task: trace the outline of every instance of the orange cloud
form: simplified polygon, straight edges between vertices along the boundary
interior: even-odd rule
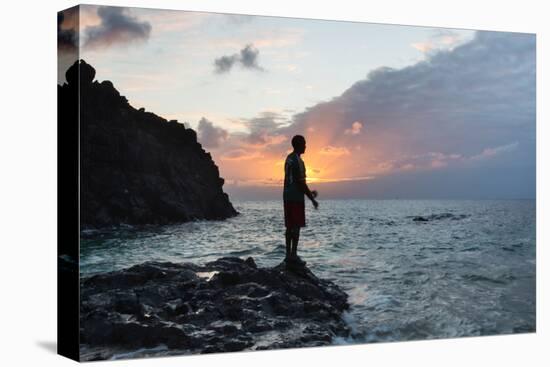
[[[415,43],[411,44],[412,47],[424,53],[426,53],[434,49],[434,45],[430,42],[417,42],[419,43]]]
[[[347,129],[343,132],[347,135],[356,135],[360,133],[363,126],[363,125],[360,121],[357,121],[353,122],[351,128],[349,129]]]
[[[257,151],[250,152],[243,149],[235,149],[237,150],[230,151],[221,156],[222,161],[223,160],[229,160],[236,161],[249,160],[253,159],[260,158],[263,156]]]
[[[514,97],[507,105],[500,100],[508,100],[509,92],[503,93],[501,76],[490,72],[490,64],[481,63],[482,69],[472,74],[462,64],[475,64],[481,59],[496,58],[505,45],[523,49],[525,40],[489,32],[479,34],[471,44],[463,46],[457,55],[452,51],[425,56],[433,62],[400,69],[381,68],[345,91],[342,95],[325,102],[321,102],[289,118],[278,113],[264,113],[249,119],[243,119],[244,133],[230,135],[225,143],[213,153],[220,157],[220,170],[227,179],[263,185],[276,185],[283,176],[282,164],[290,147],[290,138],[296,134],[305,135],[307,146],[303,159],[306,164],[308,181],[318,183],[368,180],[393,175],[422,173],[416,177],[428,177],[431,171],[443,170],[454,174],[469,165],[487,164],[498,156],[517,150],[519,158],[529,144],[522,141],[505,144],[518,138],[516,133],[507,135],[518,122],[515,106],[527,113],[521,120],[528,128],[534,106],[529,98],[522,102]],[[505,74],[517,95],[531,96],[532,88],[517,84],[515,74]],[[457,98],[456,88],[466,84],[485,87],[480,89],[470,88],[469,94]],[[445,35],[438,41],[447,44],[451,35]],[[496,86],[492,94],[486,93],[485,86]],[[368,121],[368,134],[364,134],[365,121]],[[512,66],[519,59],[509,59]],[[417,45],[427,50],[427,45]],[[486,50],[480,56],[479,49]]]
[[[319,151],[319,154],[329,156],[343,156],[348,155],[351,153],[350,152],[347,148],[343,147],[339,147],[331,146],[330,145],[323,148],[323,149]]]

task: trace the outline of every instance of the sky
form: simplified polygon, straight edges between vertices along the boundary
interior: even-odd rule
[[[536,37],[529,34],[273,17],[98,6],[85,5],[78,12],[68,11],[58,18],[59,70],[58,83],[64,83],[64,71],[74,60],[75,51],[96,69],[97,80],[110,80],[135,108],[143,108],[167,119],[174,119],[197,131],[199,141],[212,156],[226,182],[224,188],[232,197],[246,199],[280,198],[282,194],[283,165],[286,155],[291,151],[290,140],[296,133],[306,136],[307,149],[303,157],[306,164],[308,183],[326,198],[409,198],[460,199],[535,198],[535,69]]]

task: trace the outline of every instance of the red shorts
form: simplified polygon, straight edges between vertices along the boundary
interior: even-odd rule
[[[284,201],[284,212],[285,226],[288,228],[305,227],[305,206],[304,202],[294,202]]]

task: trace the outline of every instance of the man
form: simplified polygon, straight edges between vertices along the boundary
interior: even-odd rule
[[[306,151],[306,142],[304,137],[298,134],[292,138],[292,142],[293,151],[287,156],[284,167],[285,173],[283,196],[284,206],[284,214],[286,231],[285,235],[286,243],[286,251],[285,262],[302,264],[306,263],[297,256],[297,249],[301,227],[305,227],[305,213],[304,194],[310,199],[315,209],[319,208],[316,199],[318,192],[310,190],[306,183],[306,172],[305,165],[300,156]]]

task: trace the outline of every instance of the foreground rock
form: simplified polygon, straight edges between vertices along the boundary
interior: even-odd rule
[[[86,360],[146,356],[239,351],[327,345],[336,336],[348,336],[350,331],[341,317],[342,312],[348,308],[347,295],[332,282],[317,278],[306,266],[287,268],[284,263],[272,268],[258,268],[251,257],[245,260],[228,256],[201,266],[189,263],[176,264],[172,263],[148,262],[122,270],[81,279],[81,359]]]
[[[80,223],[83,228],[94,228],[123,224],[162,224],[200,219],[224,219],[237,214],[222,187],[224,182],[210,154],[206,152],[198,141],[195,131],[174,120],[170,121],[145,110],[132,107],[126,98],[120,94],[110,81],[94,81],[96,72],[93,67],[81,60],[69,68],[66,74],[67,83],[58,87],[59,128],[61,132],[72,131],[80,137]],[[80,118],[80,130],[74,129],[79,123]],[[75,139],[70,133],[66,138]]]

